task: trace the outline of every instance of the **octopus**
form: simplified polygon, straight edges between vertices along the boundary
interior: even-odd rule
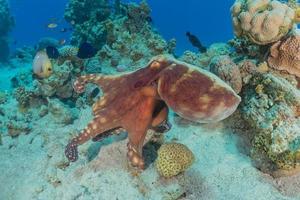
[[[78,146],[90,140],[97,141],[108,135],[124,131],[128,132],[127,157],[132,166],[141,169],[145,169],[145,163],[142,155],[142,151],[146,134],[148,129],[152,129],[159,132],[164,132],[170,129],[168,118],[169,109],[171,109],[183,118],[197,122],[206,123],[218,122],[226,118],[234,112],[239,104],[241,99],[229,85],[213,74],[207,71],[177,60],[171,56],[161,55],[153,58],[145,67],[130,73],[124,73],[116,75],[103,75],[91,74],[80,76],[74,83],[74,90],[79,93],[84,92],[85,84],[90,83],[96,84],[102,89],[103,94],[100,98],[92,107],[94,118],[75,138],[71,139],[65,150],[65,154],[71,163],[78,159]]]

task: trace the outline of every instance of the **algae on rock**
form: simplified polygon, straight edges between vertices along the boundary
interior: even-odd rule
[[[300,149],[300,95],[300,91],[283,78],[274,75],[270,73],[260,74],[262,73],[256,73],[251,80],[245,87],[242,93],[243,99],[240,109],[242,118],[249,124],[253,132],[251,136],[251,155],[258,167],[264,171],[275,173],[282,170],[292,170],[300,167],[300,159],[299,155]]]

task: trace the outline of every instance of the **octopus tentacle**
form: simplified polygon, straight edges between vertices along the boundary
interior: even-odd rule
[[[125,129],[121,127],[116,127],[118,128],[114,128],[110,130],[104,132],[95,136],[92,140],[93,142],[97,142],[102,140],[107,137],[113,135],[118,135],[123,132],[127,132],[126,131]]]
[[[113,123],[108,123],[106,122],[106,118],[98,116],[96,116],[93,120],[93,121],[88,124],[86,128],[82,130],[80,134],[76,137],[72,139],[66,147],[65,152],[66,157],[70,160],[68,161],[75,162],[78,158],[78,152],[77,147],[92,138],[99,134],[104,133],[109,130],[114,128],[117,126]]]
[[[88,83],[92,83],[101,86],[105,93],[108,88],[109,82],[110,81],[114,80],[118,78],[117,76],[113,76],[96,74],[89,74],[87,75],[83,75],[77,78],[78,79],[74,82],[73,87],[76,92],[81,93],[84,91],[85,85]]]

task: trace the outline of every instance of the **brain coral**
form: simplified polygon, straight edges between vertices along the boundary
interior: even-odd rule
[[[277,41],[287,34],[292,28],[294,23],[295,11],[286,4],[280,2],[276,0],[236,0],[234,4],[231,8],[232,19],[234,28],[235,35],[239,37],[244,36],[248,37],[251,41],[257,44],[263,45],[271,43]]]
[[[300,56],[299,52],[300,48],[300,35],[296,35],[294,36],[288,37],[287,39],[280,41],[276,42],[271,48],[270,53],[268,60],[268,62],[269,66],[275,69],[279,70],[283,70],[298,77],[300,77]]]
[[[194,160],[194,156],[193,154],[185,145],[177,143],[170,143],[162,145],[158,151],[158,157],[156,161],[156,167],[158,171],[163,177],[168,178],[169,178],[178,174],[184,171],[192,164]]]

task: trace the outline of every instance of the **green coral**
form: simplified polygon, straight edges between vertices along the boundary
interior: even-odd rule
[[[158,151],[158,157],[155,164],[159,174],[166,178],[169,178],[177,175],[182,172],[183,172],[192,164],[194,160],[194,156],[193,154],[185,145],[177,143],[170,143],[162,145]]]

